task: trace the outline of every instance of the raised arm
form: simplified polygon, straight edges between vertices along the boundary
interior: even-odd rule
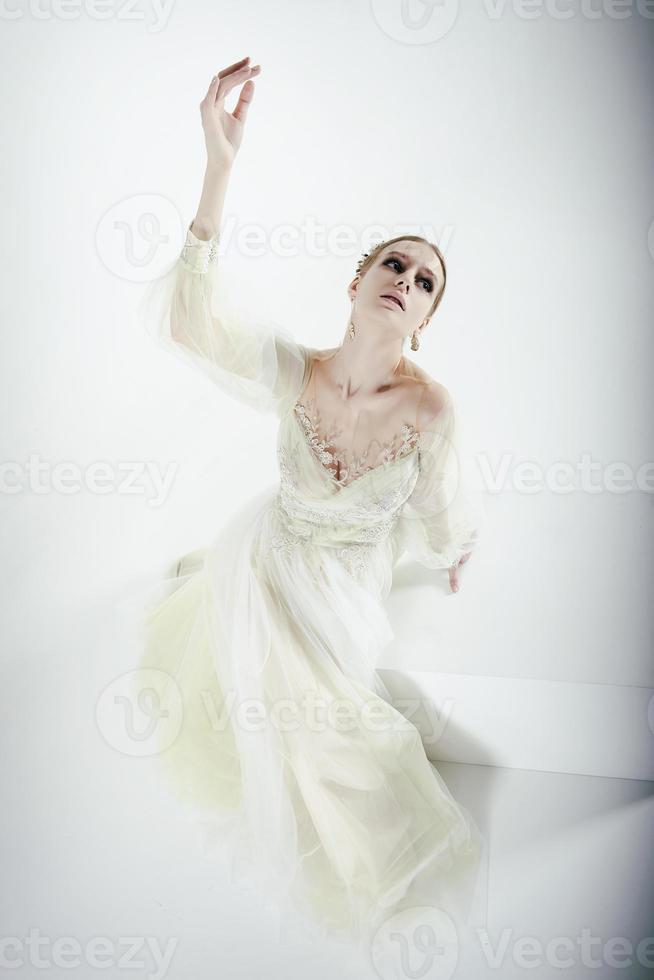
[[[200,105],[200,110],[207,155],[206,169],[200,201],[191,229],[198,239],[209,240],[219,232],[230,173],[237,153],[241,145],[247,113],[254,94],[254,79],[260,70],[261,65],[251,66],[249,56],[224,69],[212,78],[207,92]],[[225,108],[225,97],[237,86],[243,84],[234,113],[227,112]]]
[[[202,192],[196,215],[187,230],[184,246],[179,257],[165,275],[151,287],[142,310],[150,331],[162,345],[200,369],[229,395],[261,411],[274,411],[280,416],[291,407],[302,387],[307,366],[307,350],[278,324],[260,319],[246,322],[229,299],[223,260],[218,255],[221,219],[231,169],[243,135],[243,126],[254,88],[251,76],[259,71],[244,64],[245,58],[215,75],[200,106],[207,154]],[[224,106],[225,97],[236,85],[245,83],[233,113],[228,113]]]

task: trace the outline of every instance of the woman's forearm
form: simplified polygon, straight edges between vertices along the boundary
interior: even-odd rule
[[[192,233],[202,240],[209,240],[219,231],[221,222],[224,203],[231,171],[229,166],[216,164],[208,161],[206,167],[201,196],[195,217],[191,226]]]

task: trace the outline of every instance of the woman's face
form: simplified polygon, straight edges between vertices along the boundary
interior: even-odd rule
[[[358,281],[351,284],[348,291],[351,299],[355,300],[354,316],[358,315],[364,321],[382,322],[400,337],[408,336],[421,326],[427,317],[436,295],[442,284],[442,273],[439,260],[428,243],[409,241],[396,241],[384,247]],[[384,295],[396,296],[400,301],[400,305]]]

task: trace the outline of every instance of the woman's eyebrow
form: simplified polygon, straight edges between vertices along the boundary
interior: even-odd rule
[[[406,261],[409,261],[409,257],[404,253],[400,252],[396,250],[392,250],[387,253],[387,257],[391,255],[396,255],[402,258]],[[422,266],[420,271],[428,272],[435,280],[437,277],[437,273],[426,266]]]

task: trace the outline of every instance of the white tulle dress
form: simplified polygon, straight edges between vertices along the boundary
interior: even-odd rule
[[[392,568],[403,553],[433,569],[445,569],[475,545],[483,513],[461,486],[456,434],[456,412],[451,399],[426,430],[410,421],[373,455],[339,453],[312,412],[312,366],[321,353],[296,342],[279,326],[243,320],[225,299],[216,238],[204,243],[189,230],[182,254],[146,298],[146,315],[160,342],[198,367],[238,401],[278,416],[279,485],[254,497],[224,524],[218,521],[206,548],[181,564],[172,590],[145,609],[141,667],[151,669],[162,710],[182,712],[178,731],[157,757],[178,796],[189,806],[203,834],[205,854],[225,861],[232,880],[252,889],[287,922],[292,918],[309,932],[351,942],[369,942],[382,923],[399,911],[434,905],[464,924],[476,889],[484,841],[468,811],[455,800],[426,754],[418,729],[391,705],[391,697],[375,667],[380,650],[394,637],[383,604],[392,584]]]

